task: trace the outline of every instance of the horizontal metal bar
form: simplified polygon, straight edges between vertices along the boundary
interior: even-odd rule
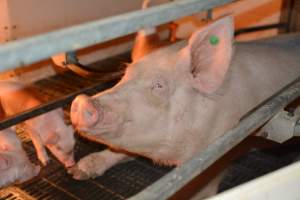
[[[244,139],[252,132],[261,126],[274,115],[290,102],[300,96],[300,77],[298,79],[270,98],[252,112],[246,117],[242,119],[236,127],[228,131],[221,137],[202,152],[200,152],[189,161],[183,165],[178,167],[144,190],[130,199],[131,200],[142,200],[165,199],[169,198],[172,195],[191,180],[210,166],[214,162],[236,145]]]
[[[36,62],[47,58],[58,53],[76,50],[82,48],[98,43],[106,41],[135,32],[143,27],[154,26],[168,22],[183,16],[189,15],[234,1],[235,0],[177,0],[170,3],[146,9],[128,13],[100,20],[79,25],[49,33],[18,41],[14,41],[3,44],[0,47],[0,72]]]
[[[81,90],[52,101],[49,102],[36,107],[32,109],[28,110],[16,115],[12,116],[1,121],[0,122],[0,130],[2,130],[19,123],[42,114],[63,106],[71,102],[78,95],[83,93],[88,94],[89,94],[93,91],[97,90],[98,91],[102,91],[111,87],[115,85],[120,77],[121,76],[119,76],[112,79],[111,80],[101,83],[95,84]]]
[[[285,23],[274,23],[276,24],[260,25],[262,26],[249,27],[237,30],[236,32],[235,30],[235,36],[237,36],[241,34],[254,32],[258,31],[262,31],[272,29],[279,28],[286,29],[288,25]]]

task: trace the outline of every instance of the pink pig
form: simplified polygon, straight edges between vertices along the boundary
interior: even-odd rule
[[[233,37],[234,29],[232,17],[225,17],[195,32],[187,43],[183,41],[149,53],[148,47],[140,44],[135,45],[133,60],[121,81],[111,89],[90,97],[83,95],[78,96],[73,102],[71,108],[71,119],[74,126],[79,130],[84,131],[83,135],[93,140],[106,144],[115,151],[106,150],[101,152],[91,154],[83,158],[69,171],[77,179],[84,179],[101,175],[110,167],[126,158],[126,154],[120,153],[125,151],[145,156],[159,163],[165,164],[180,165],[190,159],[239,122],[240,118],[257,105],[283,87],[297,78],[300,74],[300,35],[285,36],[257,41],[233,44]],[[147,51],[147,55],[134,54]],[[145,35],[144,40],[140,38],[136,42],[147,40]]]
[[[74,161],[73,149],[75,144],[74,133],[72,126],[67,126],[64,122],[63,113],[62,109],[57,109],[28,120],[24,122],[24,127],[28,132],[36,149],[39,161],[40,160],[45,166],[49,159],[48,155],[44,146],[46,146],[58,159],[61,162],[67,167],[69,167],[75,164]],[[0,102],[3,110],[6,116],[11,116],[18,113],[32,108],[41,104],[41,102],[34,94],[30,89],[19,83],[15,82],[1,81],[0,84]]]
[[[20,141],[13,130],[10,129],[0,130],[0,184],[0,188],[7,186],[14,183],[20,183],[28,180],[37,175],[40,171],[40,167],[33,164],[29,161],[25,152],[22,148]]]

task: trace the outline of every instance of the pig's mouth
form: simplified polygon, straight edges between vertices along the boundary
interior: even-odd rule
[[[119,129],[120,131],[120,127],[122,127],[124,123],[120,121],[119,122],[110,124],[99,124],[93,127],[84,127],[78,130],[85,135],[89,136],[93,136],[98,139],[104,141],[102,140],[109,139],[113,139],[120,136],[121,135]]]
[[[132,121],[128,120],[127,121],[120,123],[109,126],[104,127],[100,127],[93,130],[82,131],[78,132],[84,137],[85,137],[90,140],[100,143],[104,144],[111,147],[115,149],[120,149],[120,141],[117,139],[120,139],[123,134],[124,133],[120,130],[124,128],[124,126],[128,126],[131,122]]]

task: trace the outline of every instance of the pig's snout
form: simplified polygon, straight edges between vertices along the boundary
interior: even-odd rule
[[[76,164],[73,157],[74,157],[72,152],[72,156],[69,157],[64,163],[65,167],[68,168],[69,168],[75,165]]]
[[[71,120],[73,124],[77,129],[81,130],[85,130],[85,128],[88,128],[94,126],[98,121],[101,113],[99,113],[92,101],[88,96],[84,95],[78,95],[72,103],[71,108]]]

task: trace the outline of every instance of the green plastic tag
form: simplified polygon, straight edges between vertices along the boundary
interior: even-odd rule
[[[215,45],[214,46],[218,44],[219,42],[219,38],[215,35],[211,35],[209,39],[211,45]]]

